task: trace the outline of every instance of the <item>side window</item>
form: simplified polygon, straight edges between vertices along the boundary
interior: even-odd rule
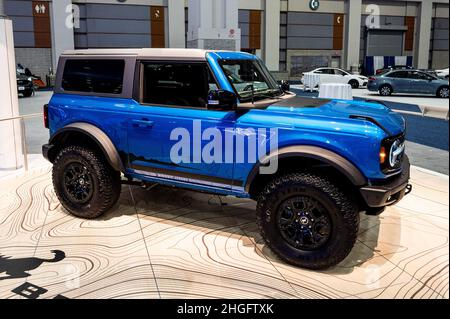
[[[168,62],[143,62],[143,83],[142,102],[146,104],[157,104],[179,106],[186,106],[204,108],[207,106],[207,97],[210,90],[214,90],[218,88],[214,78],[209,69],[205,63],[190,63]]]
[[[342,71],[338,69],[334,69],[334,74],[337,75],[343,76],[347,74]]]
[[[413,79],[424,80],[428,80],[430,77],[426,74],[422,72],[421,72],[414,71],[409,73],[409,78]]]
[[[392,78],[408,78],[408,72],[406,71],[395,71],[397,72],[393,72],[387,75],[387,77]]]
[[[66,91],[97,93],[118,94],[122,93],[125,64],[125,60],[121,60],[77,59],[72,60],[67,60],[64,68],[62,80],[62,88]]]
[[[325,70],[324,69],[321,69],[317,70],[313,73],[320,74],[324,74],[325,72]]]

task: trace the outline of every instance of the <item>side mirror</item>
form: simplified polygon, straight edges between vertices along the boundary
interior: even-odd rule
[[[224,90],[211,90],[208,95],[208,109],[215,110],[232,110],[236,109],[238,100],[236,94],[232,92]]]
[[[281,81],[281,86],[280,86],[282,91],[285,92],[289,92],[290,90],[290,83],[288,81],[284,80]]]

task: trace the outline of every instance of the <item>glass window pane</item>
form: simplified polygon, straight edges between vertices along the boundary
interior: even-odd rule
[[[121,94],[122,93],[125,62],[124,60],[101,60],[95,59],[91,60],[78,59],[74,60],[66,60],[62,82],[62,88],[66,91],[70,91],[96,93]]]

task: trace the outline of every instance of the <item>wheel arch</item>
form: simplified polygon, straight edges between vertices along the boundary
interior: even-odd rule
[[[283,148],[264,157],[261,161],[254,165],[247,178],[245,185],[245,191],[253,197],[258,186],[268,178],[272,178],[284,170],[283,164],[290,165],[297,164],[314,165],[315,167],[326,166],[337,172],[340,177],[344,177],[348,183],[354,186],[362,186],[367,184],[367,179],[355,165],[342,156],[332,151],[320,147],[304,145],[305,146],[292,146]],[[265,163],[269,163],[275,156],[278,156],[279,165],[277,173],[273,175],[263,175],[259,174],[259,169]],[[302,169],[301,165],[298,169]]]
[[[89,123],[81,122],[77,122],[65,126],[57,131],[50,139],[49,143],[52,147],[48,155],[50,162],[53,162],[61,148],[66,145],[89,145],[100,150],[112,168],[117,171],[124,172],[124,166],[120,157],[119,153],[108,135],[99,128]],[[84,139],[81,141],[78,139],[80,138]]]

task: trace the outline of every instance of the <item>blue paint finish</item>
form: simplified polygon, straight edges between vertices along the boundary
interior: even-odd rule
[[[196,163],[194,159],[200,154],[190,153],[190,163],[172,163],[170,155],[171,148],[180,138],[171,139],[171,134],[175,128],[186,130],[189,134],[191,141],[195,141],[194,121],[201,120],[202,132],[207,128],[217,128],[223,135],[232,134],[234,145],[237,138],[248,134],[247,129],[266,129],[266,133],[273,129],[278,130],[279,148],[297,145],[310,145],[324,148],[342,156],[355,165],[369,181],[382,180],[386,178],[380,169],[379,154],[382,140],[391,135],[398,135],[404,131],[405,124],[402,117],[382,105],[357,101],[346,101],[334,100],[317,107],[287,107],[274,104],[264,109],[253,109],[246,111],[221,111],[195,108],[170,107],[154,105],[142,105],[132,99],[127,99],[81,96],[73,94],[54,94],[49,104],[49,118],[51,135],[70,123],[79,122],[91,123],[106,133],[121,154],[128,156],[128,162],[124,164],[127,176],[134,178],[224,195],[248,197],[243,187],[255,163],[248,162],[247,150],[244,163],[236,163],[236,156],[228,163]],[[223,73],[219,64],[220,59],[259,59],[252,55],[236,52],[209,52],[206,58],[222,89],[233,91],[232,87]],[[150,175],[144,171],[176,172],[182,175],[205,177],[198,179],[167,178],[168,174],[160,175]],[[351,114],[371,117],[380,123],[389,133],[368,120],[350,118]],[[222,139],[222,160],[228,148]],[[203,148],[209,141],[199,139]]]

